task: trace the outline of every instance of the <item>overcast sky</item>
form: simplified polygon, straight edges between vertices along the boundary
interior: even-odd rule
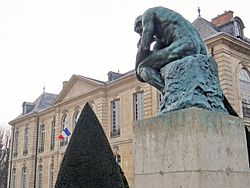
[[[36,0],[0,0],[0,84],[1,88],[0,97],[0,125],[7,125],[9,121],[18,116],[22,111],[22,105],[23,101],[32,102],[43,92],[44,85],[46,92],[58,94],[62,88],[62,82],[69,79],[73,74],[77,74],[105,81],[107,80],[107,73],[110,71],[120,71],[120,73],[124,73],[134,68],[137,41],[139,37],[133,30],[134,21],[137,16],[141,14],[148,8],[156,6],[165,6],[178,12],[192,23],[198,16],[197,8],[200,7],[201,11],[201,16],[209,21],[213,18],[225,11],[230,10],[234,11],[234,16],[239,16],[243,21],[246,27],[244,30],[245,36],[250,37],[250,21],[248,1],[244,0],[231,1],[225,0],[216,1],[200,0],[189,1],[167,0],[162,1],[152,0]]]

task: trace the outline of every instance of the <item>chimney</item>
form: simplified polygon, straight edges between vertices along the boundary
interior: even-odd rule
[[[233,14],[234,12],[230,10],[229,11],[225,11],[222,15],[218,15],[218,16],[212,19],[211,23],[217,26],[223,25],[224,24],[232,20],[233,16]]]

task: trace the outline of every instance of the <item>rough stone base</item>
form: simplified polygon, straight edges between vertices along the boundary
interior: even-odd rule
[[[134,187],[137,188],[227,188],[245,188],[250,187],[250,171],[248,161],[247,149],[245,131],[243,121],[239,118],[223,114],[195,108],[190,108],[182,110],[176,111],[134,123],[134,153],[135,157],[134,166],[135,178]]]
[[[227,113],[223,103],[223,94],[222,90],[220,86],[218,75],[218,66],[213,57],[205,55],[199,54],[194,55],[190,55],[172,62],[167,65],[161,69],[161,73],[164,80],[165,85],[164,90],[164,95],[161,106],[161,113],[193,107],[196,107],[206,109],[217,112],[223,112]]]

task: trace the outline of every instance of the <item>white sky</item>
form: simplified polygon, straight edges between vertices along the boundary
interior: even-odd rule
[[[198,16],[197,8],[200,7],[201,11],[201,16],[209,21],[213,18],[227,10],[234,10],[234,16],[239,16],[243,21],[245,25],[245,36],[250,38],[250,21],[248,1],[244,0],[231,1],[225,0],[216,1],[212,0],[195,0],[191,1],[163,0],[68,0],[0,0],[0,84],[1,88],[0,97],[0,125],[7,125],[9,121],[18,116],[22,111],[21,105],[24,101],[33,102],[43,91],[44,85],[46,92],[58,94],[62,88],[62,82],[69,79],[73,74],[77,74],[105,81],[107,80],[107,73],[110,71],[120,71],[120,73],[124,73],[134,68],[137,41],[140,37],[133,31],[134,19],[148,8],[156,6],[165,6],[178,12],[192,23]]]

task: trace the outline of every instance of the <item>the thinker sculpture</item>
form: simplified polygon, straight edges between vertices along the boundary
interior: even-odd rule
[[[218,77],[218,70],[216,62],[212,57],[208,55],[206,46],[198,32],[189,21],[188,21],[178,13],[172,10],[162,7],[154,7],[145,11],[143,15],[136,17],[134,31],[140,34],[140,39],[137,45],[138,49],[135,68],[138,80],[146,82],[159,90],[163,96],[160,113],[191,107],[197,107],[215,111],[228,113],[223,103],[224,98]]]

